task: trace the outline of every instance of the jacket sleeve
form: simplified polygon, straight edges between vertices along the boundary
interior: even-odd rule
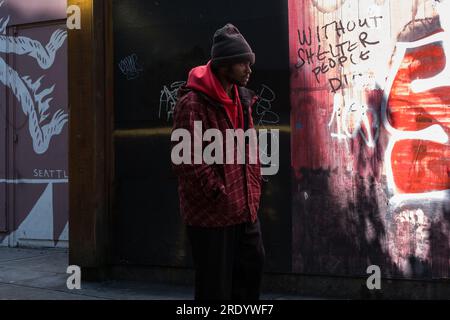
[[[185,129],[190,133],[191,141],[191,148],[190,152],[191,164],[182,163],[177,165],[172,163],[172,168],[176,176],[183,179],[194,188],[201,188],[207,197],[211,199],[216,199],[219,195],[221,193],[225,194],[225,188],[223,180],[214,166],[203,163],[203,157],[202,160],[202,164],[194,164],[193,139],[194,141],[194,121],[202,121],[203,130],[206,130],[205,126],[208,122],[205,114],[202,110],[203,106],[195,102],[187,101],[180,100],[176,107],[175,107],[173,131],[177,129]],[[172,142],[172,148],[180,142],[176,141]]]

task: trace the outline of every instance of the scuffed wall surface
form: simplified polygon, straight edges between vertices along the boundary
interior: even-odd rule
[[[450,2],[446,0],[437,5],[435,1],[421,0],[408,1],[370,0],[289,0],[289,19],[291,82],[292,167],[295,173],[293,187],[293,266],[295,272],[353,275],[364,275],[368,266],[374,264],[379,265],[385,275],[412,278],[448,278],[450,274],[449,236],[450,210],[450,148],[449,144],[450,98],[450,51]]]
[[[0,0],[0,168],[0,246],[36,246],[41,247],[68,246],[68,208],[67,129],[68,113],[67,90],[67,45],[65,28],[66,0]]]

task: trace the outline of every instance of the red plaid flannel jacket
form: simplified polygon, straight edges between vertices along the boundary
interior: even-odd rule
[[[258,157],[257,164],[249,164],[248,144],[247,147],[245,164],[221,164],[207,165],[202,160],[202,164],[193,164],[193,155],[191,164],[172,165],[174,172],[178,177],[179,185],[178,189],[179,193],[181,215],[186,225],[206,227],[222,227],[250,221],[255,223],[257,216],[261,192],[261,170],[258,151],[256,153]],[[219,104],[202,93],[182,87],[179,91],[177,104],[174,111],[174,121],[173,130],[180,128],[187,129],[194,137],[194,121],[202,121],[202,133],[211,128],[219,129],[223,135],[225,144],[226,130],[233,128],[224,108]],[[244,117],[244,131],[250,128],[254,128],[253,120],[251,114],[251,108],[258,99],[253,92],[244,88],[239,88],[239,95],[243,109]],[[224,149],[224,163],[226,158]],[[235,141],[235,150],[238,145]],[[173,145],[178,143],[173,141]]]

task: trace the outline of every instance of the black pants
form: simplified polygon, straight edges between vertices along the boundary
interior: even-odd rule
[[[187,226],[187,232],[190,239],[195,270],[195,300],[259,300],[265,254],[261,236],[259,221],[254,223],[245,223],[226,227],[210,228]]]

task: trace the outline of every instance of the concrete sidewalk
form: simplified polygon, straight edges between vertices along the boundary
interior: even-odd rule
[[[69,290],[66,285],[67,278],[71,275],[66,273],[68,265],[68,249],[29,249],[0,247],[0,300],[100,300],[193,300],[193,287],[153,284],[147,282],[127,281],[82,282],[80,290]],[[280,294],[263,294],[261,298],[265,300],[308,300],[315,299],[297,296],[288,296]]]

